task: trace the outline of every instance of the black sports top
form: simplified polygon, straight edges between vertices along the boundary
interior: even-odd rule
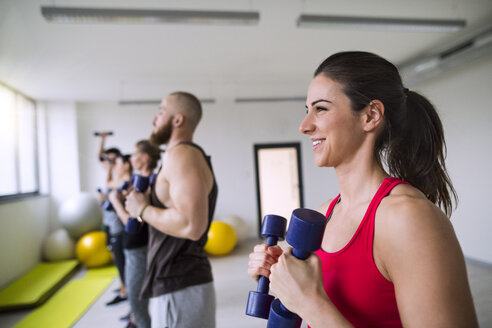
[[[165,234],[149,225],[149,240],[147,258],[147,266],[141,293],[141,297],[145,298],[154,297],[185,288],[189,286],[201,284],[213,281],[211,266],[206,254],[203,248],[207,241],[207,235],[213,216],[215,208],[218,190],[210,159],[198,145],[190,142],[182,142],[179,144],[186,144],[195,147],[201,151],[205,158],[209,166],[213,176],[213,186],[208,198],[209,205],[208,222],[207,229],[197,242],[189,239],[178,238]],[[160,208],[166,208],[158,199],[155,190],[155,185],[151,185],[150,204]]]
[[[148,242],[148,225],[145,221],[140,229],[141,230],[136,233],[129,233],[125,231],[123,231],[123,247],[126,249],[134,249],[147,246]]]

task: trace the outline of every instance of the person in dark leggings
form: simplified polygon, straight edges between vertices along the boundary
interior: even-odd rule
[[[140,299],[139,296],[145,274],[148,237],[148,227],[145,222],[140,231],[134,235],[123,231],[123,239],[125,259],[125,283],[132,313],[130,317],[130,322],[127,327],[150,328],[150,317],[148,311],[148,299]],[[155,169],[160,158],[160,149],[146,140],[141,140],[135,145],[135,149],[131,156],[131,161],[134,172],[144,176],[150,177]],[[122,223],[125,225],[131,216],[124,208],[124,195],[117,190],[113,190],[109,195],[109,198]]]
[[[107,235],[107,239],[108,247],[111,251],[113,256],[113,260],[118,270],[121,282],[118,295],[106,304],[111,305],[116,304],[127,299],[127,294],[125,285],[124,270],[123,236],[122,233],[124,228],[113,209],[107,207],[103,201],[107,199],[107,195],[112,189],[116,189],[125,181],[130,180],[131,170],[131,166],[129,162],[129,156],[122,156],[118,148],[104,148],[106,133],[100,133],[101,140],[98,158],[106,174],[105,191],[100,193],[101,199],[103,206],[103,221],[104,229]]]
[[[106,305],[113,305],[125,300],[128,298],[128,294],[126,284],[126,278],[124,246],[124,227],[113,207],[110,211],[104,211],[104,216],[105,224],[108,228],[109,247],[114,256],[114,262],[118,270],[122,285],[118,294],[113,300],[109,301]],[[132,172],[132,168],[129,160],[130,156],[128,155],[123,155],[118,157],[117,157],[114,170],[116,179],[114,181],[115,184],[111,190],[117,190],[125,181],[129,181]]]

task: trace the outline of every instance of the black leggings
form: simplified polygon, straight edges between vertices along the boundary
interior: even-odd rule
[[[113,253],[114,257],[114,261],[119,273],[122,282],[125,283],[125,274],[124,276],[125,268],[125,260],[123,248],[123,233],[112,235],[109,234],[106,226],[106,230],[108,239],[108,249]]]

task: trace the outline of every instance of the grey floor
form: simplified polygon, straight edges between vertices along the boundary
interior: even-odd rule
[[[256,289],[256,283],[247,275],[248,255],[257,240],[249,240],[238,247],[229,255],[222,257],[215,257],[211,258],[214,276],[217,299],[217,328],[266,328],[266,320],[249,317],[244,314],[248,291]],[[483,264],[479,262],[468,260],[467,265],[472,292],[481,328],[492,328],[492,266]],[[73,328],[119,327],[123,328],[127,325],[118,319],[127,314],[130,310],[126,301],[110,307],[105,306],[105,303],[114,297],[114,289],[118,287],[119,282],[115,280],[81,318],[77,322]],[[13,326],[29,313],[27,310],[10,313],[0,313],[0,328],[9,328]],[[79,276],[85,273],[80,271]],[[303,322],[303,327],[307,326]]]

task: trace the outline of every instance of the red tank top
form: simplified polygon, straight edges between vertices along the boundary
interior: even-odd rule
[[[333,303],[349,322],[356,327],[402,327],[397,305],[393,283],[387,280],[379,271],[373,259],[373,249],[375,214],[382,199],[397,185],[404,182],[395,178],[386,178],[381,185],[372,200],[356,232],[346,246],[334,253],[328,253],[320,249],[315,253],[321,258],[325,291]],[[334,207],[339,199],[339,194],[330,204],[326,216],[329,218]]]

